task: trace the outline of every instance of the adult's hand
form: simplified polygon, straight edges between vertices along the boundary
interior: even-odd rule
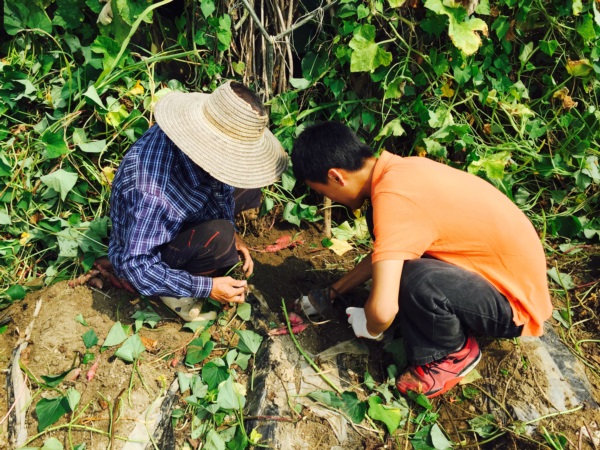
[[[217,277],[213,279],[213,286],[210,295],[211,298],[222,303],[227,303],[231,302],[238,303],[243,303],[245,300],[245,295],[247,288],[247,281],[243,280],[238,280],[231,277]]]
[[[248,248],[240,236],[237,234],[235,235],[236,241],[236,247],[237,251],[241,254],[243,261],[243,265],[242,269],[247,279],[253,274],[254,263],[252,259]]]

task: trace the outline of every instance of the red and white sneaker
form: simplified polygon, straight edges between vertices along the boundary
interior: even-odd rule
[[[462,349],[450,354],[439,360],[422,365],[410,367],[398,379],[396,384],[397,388],[402,394],[406,394],[408,390],[424,394],[427,398],[432,398],[445,393],[461,381],[461,379],[475,367],[481,358],[481,352],[476,341],[473,337],[468,337],[467,341]]]

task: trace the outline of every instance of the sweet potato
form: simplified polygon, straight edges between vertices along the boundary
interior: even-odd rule
[[[274,329],[268,332],[268,335],[272,336],[279,335],[284,335],[289,334],[289,330],[288,330],[287,326],[285,326],[275,329]],[[308,328],[308,324],[300,323],[302,324],[293,325],[291,328],[293,334],[298,334]]]

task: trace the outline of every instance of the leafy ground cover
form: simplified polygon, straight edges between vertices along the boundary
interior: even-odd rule
[[[186,4],[164,1],[151,4],[129,0],[101,3],[94,0],[5,1],[0,41],[0,304],[3,316],[15,315],[27,294],[43,297],[54,284],[88,271],[98,257],[105,255],[110,226],[108,204],[112,177],[126,149],[153,123],[152,106],[169,90],[211,91],[223,77],[240,79],[255,88],[269,104],[274,131],[289,152],[296,133],[309,121],[326,119],[346,122],[376,148],[433,158],[484,177],[506,193],[533,220],[547,251],[556,309],[553,319],[559,336],[585,364],[592,380],[597,380],[600,367],[598,340],[598,241],[600,233],[599,107],[600,7],[597,1],[486,0],[465,2],[432,0],[334,1],[322,12],[311,2],[262,2],[262,8],[245,3],[202,1]],[[164,361],[141,347],[142,336],[152,337],[153,314],[144,308],[134,310],[128,299],[104,312],[109,318],[89,327],[64,316],[64,328],[76,327],[78,360],[36,367],[27,375],[41,404],[42,431],[37,413],[30,436],[59,426],[72,431],[88,413],[104,411],[76,384],[64,384],[70,368],[90,369],[96,360],[99,375],[109,355],[131,382],[112,393],[106,404],[127,404],[118,393],[130,384],[157,395],[165,390],[162,384],[144,388],[143,381],[157,378],[143,372],[150,361]],[[362,220],[334,209],[333,238],[306,240],[302,235],[321,219],[320,200],[297,184],[289,170],[279,183],[264,191],[262,230],[283,229],[296,241],[299,230],[304,243],[295,248],[256,254],[257,260],[313,247],[295,261],[268,261],[261,276],[273,311],[280,311],[280,298],[294,299],[299,290],[328,282],[329,272],[346,268],[369,247]],[[190,380],[190,396],[197,396],[173,417],[182,433],[214,442],[261,442],[258,436],[233,424],[240,424],[238,385],[251,376],[254,343],[235,349],[239,333],[211,337],[194,329],[190,363],[201,376]],[[462,446],[464,436],[434,414],[440,405],[409,398],[409,416],[398,398],[386,397],[387,368],[375,364],[369,369],[382,402],[347,395],[345,404],[325,393],[333,409],[354,405],[390,433],[401,409],[407,438],[415,448],[444,448],[444,438]],[[504,449],[507,436],[523,448],[525,439],[513,421],[489,424],[485,421],[471,424],[483,440]],[[560,448],[577,445],[577,436],[551,420],[533,445]],[[211,370],[227,384],[228,397],[220,400],[213,384],[202,378],[201,356],[218,361]],[[125,324],[124,341],[101,353],[95,339],[103,343],[115,322]],[[253,247],[261,250],[278,243],[279,234],[264,240],[251,229],[248,234],[259,236]],[[15,340],[13,324],[0,327]],[[244,321],[227,313],[224,317],[236,325]],[[106,437],[113,421],[102,418]],[[174,338],[173,349],[190,347]],[[78,440],[62,440],[60,445],[77,446]],[[479,417],[468,409],[458,417]],[[314,333],[313,345],[327,338]],[[218,355],[224,340],[230,345]],[[17,324],[23,330],[29,320]],[[47,448],[60,448],[52,441]]]
[[[342,415],[347,419],[348,437],[342,448],[408,448],[439,449],[467,447],[494,449],[578,448],[579,438],[584,448],[592,448],[582,429],[600,421],[600,411],[581,404],[566,405],[563,409],[552,409],[552,388],[530,342],[481,340],[484,357],[477,370],[480,377],[433,401],[417,396],[403,398],[394,390],[394,376],[404,365],[402,355],[379,343],[367,343],[369,354],[348,354],[344,372],[337,376],[318,354],[354,336],[341,315],[326,323],[313,323],[292,342],[290,336],[268,336],[266,331],[286,323],[281,298],[289,315],[298,294],[331,281],[350,267],[361,252],[353,250],[341,256],[322,246],[319,229],[304,229],[304,243],[296,247],[255,254],[256,274],[252,280],[268,303],[270,314],[261,316],[257,300],[237,309],[220,310],[214,323],[184,326],[154,299],[137,297],[115,289],[94,290],[82,285],[71,289],[65,281],[37,291],[4,311],[12,317],[0,344],[0,360],[7,365],[15,344],[33,318],[37,303],[42,301],[28,348],[20,358],[33,397],[27,409],[28,446],[51,448],[122,448],[135,423],[144,422],[146,408],[166,393],[174,379],[180,384],[169,416],[178,448],[246,448],[252,443],[268,446],[267,429],[281,428],[283,436],[300,436],[313,448],[329,448],[340,444],[329,423],[312,411],[316,404]],[[595,400],[600,400],[599,353],[593,341],[598,332],[594,314],[600,304],[596,292],[589,293],[589,284],[598,280],[598,269],[581,260],[559,261],[559,268],[578,273],[569,292],[573,302],[571,327],[558,316],[550,322],[587,366]],[[254,248],[264,248],[291,230],[268,229],[270,220],[264,220],[262,235],[249,223],[246,238]],[[283,404],[276,414],[252,415],[247,402],[280,389],[284,381],[288,387],[286,400],[273,396],[265,400],[268,405]],[[316,383],[297,370],[305,353],[330,382]],[[549,412],[527,420],[515,418],[510,409],[524,403]],[[273,366],[262,367],[255,361],[260,344],[281,345],[272,349]],[[257,384],[265,370],[276,375],[272,384]],[[367,293],[359,290],[347,300],[360,302]],[[11,406],[3,397],[0,401],[2,418]],[[554,298],[558,311],[565,306],[558,294]],[[299,383],[306,383],[303,389],[293,389]],[[6,427],[0,438],[7,438]]]

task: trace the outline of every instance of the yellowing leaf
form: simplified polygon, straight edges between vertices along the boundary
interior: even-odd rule
[[[330,249],[339,256],[341,256],[350,250],[354,249],[353,248],[347,241],[343,241],[336,238],[331,238],[332,245],[328,248]]]
[[[353,50],[351,57],[351,61],[350,68],[351,72],[373,72],[378,66],[388,66],[392,60],[392,54],[384,50],[379,44],[375,42],[376,32],[375,25],[365,24],[355,30],[354,34],[348,46]]]
[[[142,95],[145,91],[144,87],[142,85],[140,80],[137,80],[136,84],[135,85],[129,92],[130,95]]]
[[[366,216],[362,216],[357,218],[354,223],[355,229],[355,234],[356,238],[361,239],[365,239],[370,236],[369,235],[368,224],[367,226]]]
[[[400,118],[395,118],[384,126],[375,138],[376,142],[386,137],[392,136],[401,136],[405,134],[405,131],[401,123]]]
[[[255,429],[253,429],[250,434],[249,437],[250,442],[253,444],[257,444],[262,438],[263,437],[261,433],[260,433]]]
[[[110,185],[114,179],[115,173],[115,169],[112,167],[108,167],[108,166],[102,168],[102,173],[104,177],[106,182]]]
[[[402,6],[406,3],[406,0],[388,0],[390,7],[394,8],[398,8]]]
[[[474,382],[480,379],[482,379],[482,377],[478,371],[477,370],[473,370],[467,374],[459,383],[461,385],[469,384]]]
[[[462,7],[458,8],[449,7],[441,0],[426,0],[425,7],[440,15],[446,15],[449,20],[449,29],[448,34],[455,46],[461,50],[467,55],[471,55],[475,53],[481,44],[481,38],[477,32],[481,32],[484,36],[488,36],[488,29],[487,25],[483,20],[476,18],[468,18],[465,22],[463,13],[461,13]]]
[[[442,92],[441,97],[444,97],[451,98],[454,96],[455,90],[451,88],[451,81],[449,80],[442,86],[441,90]]]
[[[588,59],[576,60],[578,61],[569,60],[567,63],[567,70],[572,76],[581,78],[589,75],[593,68]]]
[[[29,233],[25,232],[23,232],[19,241],[19,244],[22,246],[24,246],[27,242],[28,241],[30,236]]]
[[[524,105],[519,103],[515,103],[499,102],[500,107],[509,114],[522,117],[525,116],[535,116],[535,113],[530,109]]]
[[[233,62],[232,65],[233,70],[239,75],[244,75],[245,67],[245,63],[242,61],[238,62]]]

